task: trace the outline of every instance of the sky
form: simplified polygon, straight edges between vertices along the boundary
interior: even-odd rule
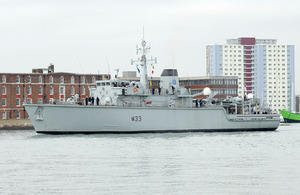
[[[30,73],[33,68],[46,68],[52,62],[55,66],[55,72],[69,72],[85,74],[94,73],[114,73],[114,69],[120,69],[120,72],[136,70],[135,66],[131,65],[131,59],[136,59],[136,45],[140,45],[143,34],[143,27],[145,40],[151,47],[151,56],[157,57],[157,64],[154,68],[154,76],[159,76],[164,68],[178,68],[179,77],[206,76],[206,45],[225,44],[227,39],[233,39],[241,37],[254,37],[258,39],[277,39],[277,44],[284,44],[295,45],[295,62],[296,94],[300,94],[300,69],[297,64],[300,53],[297,48],[300,43],[300,0],[253,0],[249,1],[237,0],[218,1],[214,0],[153,0],[149,1],[137,0],[112,0],[108,1],[96,0],[51,0],[46,1],[36,0],[14,0],[8,1],[0,0],[0,73]]]

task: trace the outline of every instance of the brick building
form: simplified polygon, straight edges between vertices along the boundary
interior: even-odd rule
[[[110,79],[110,75],[104,74],[91,74],[59,73],[55,73],[53,64],[46,69],[33,69],[31,73],[0,73],[0,85],[1,91],[0,102],[1,119],[22,118],[27,118],[28,116],[25,110],[22,106],[23,102],[32,103],[51,103],[57,101],[65,102],[70,97],[76,94],[80,94],[81,101],[84,101],[85,97],[89,95],[89,87],[95,86],[95,81],[97,80]]]

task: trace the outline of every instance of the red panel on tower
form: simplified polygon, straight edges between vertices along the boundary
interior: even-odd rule
[[[255,45],[255,38],[240,38],[241,40],[241,45]]]

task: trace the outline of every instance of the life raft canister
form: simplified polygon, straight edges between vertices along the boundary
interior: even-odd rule
[[[138,91],[137,88],[133,88],[133,91],[136,92]]]

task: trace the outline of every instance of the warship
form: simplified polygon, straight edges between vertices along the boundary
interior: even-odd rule
[[[141,57],[136,60],[131,60],[131,64],[135,65],[139,68],[140,76],[140,82],[120,80],[117,76],[109,80],[104,80],[96,81],[95,87],[90,88],[90,97],[96,101],[87,102],[82,105],[78,100],[78,94],[70,98],[65,103],[49,104],[23,104],[28,114],[37,133],[47,133],[51,134],[68,133],[138,133],[161,132],[187,132],[200,131],[204,132],[235,131],[273,131],[277,129],[279,125],[280,119],[279,115],[261,110],[258,107],[259,102],[254,98],[250,96],[245,102],[244,98],[234,97],[236,98],[229,97],[225,100],[218,100],[213,97],[217,94],[213,92],[208,88],[205,88],[202,93],[192,94],[189,88],[179,86],[178,73],[176,69],[164,69],[161,75],[159,88],[151,88],[151,80],[148,79],[147,68],[157,62],[156,58],[148,57],[150,49],[143,37],[141,44],[142,48],[137,48],[137,53],[141,53]],[[200,101],[194,97],[204,94],[206,98]]]

